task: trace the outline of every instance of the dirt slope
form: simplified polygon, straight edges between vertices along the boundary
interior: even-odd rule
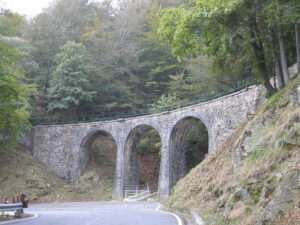
[[[104,151],[98,151],[94,150],[99,148],[95,142],[91,155],[91,159],[87,167],[77,183],[71,184],[59,178],[51,172],[49,171],[31,155],[31,152],[20,147],[17,147],[14,151],[0,150],[0,203],[4,200],[5,197],[11,197],[19,195],[23,193],[29,197],[31,203],[57,202],[76,201],[99,201],[110,200],[112,195],[115,157],[109,150],[111,150],[115,147],[111,145],[111,140],[101,141]]]
[[[231,136],[226,140],[224,144],[210,154],[182,180],[174,188],[172,194],[166,201],[170,209],[182,212],[188,215],[191,209],[198,213],[207,224],[239,224],[243,225],[252,224],[300,224],[300,106],[300,75],[288,86],[270,99],[259,109],[255,115],[250,115],[248,120],[241,124]]]

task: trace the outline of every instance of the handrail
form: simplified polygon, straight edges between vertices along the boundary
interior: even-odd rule
[[[80,118],[76,120],[71,120],[59,119],[59,120],[40,118],[31,118],[30,121],[34,126],[41,125],[53,125],[74,124],[92,122],[110,121],[111,120],[123,119],[141,116],[149,115],[157,113],[161,113],[170,111],[186,107],[205,102],[231,94],[235,93],[255,84],[256,84],[254,78],[248,79],[238,82],[229,89],[207,94],[207,95],[199,97],[192,99],[187,103],[182,103],[184,104],[170,106],[163,108],[150,111],[149,109],[146,109],[133,112],[127,112],[127,114],[119,113],[112,114],[108,115],[103,113],[100,115],[91,115],[88,117]]]
[[[152,194],[157,192],[157,185],[153,185],[145,184],[143,185],[137,186],[135,190],[131,189],[132,190],[125,190],[125,200],[134,200],[139,201],[137,200],[143,199]]]
[[[148,190],[145,191],[129,197],[126,199],[135,199],[135,200],[148,195],[150,194]]]

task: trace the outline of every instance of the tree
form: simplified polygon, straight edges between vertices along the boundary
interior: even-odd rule
[[[175,76],[179,74],[182,74],[186,66],[184,61],[179,62],[172,54],[167,43],[163,42],[158,38],[157,34],[157,30],[159,26],[159,13],[162,8],[157,2],[152,2],[149,6],[143,22],[144,25],[142,37],[140,43],[141,48],[138,55],[139,59],[137,66],[139,74],[139,78],[140,82],[139,84],[140,92],[143,92],[145,102],[152,103],[159,98],[157,97],[164,95],[168,95],[168,83],[172,80],[172,76]]]
[[[282,71],[283,75],[284,83],[287,85],[290,79],[288,70],[288,66],[287,57],[285,40],[283,32],[281,25],[281,15],[282,13],[280,9],[280,4],[279,0],[276,1],[277,11],[276,20],[278,24],[277,28],[278,32],[278,36],[280,49],[280,54]]]
[[[296,24],[295,25],[296,41],[297,57],[297,69],[299,73],[300,70],[300,24],[298,23]]]
[[[80,107],[84,102],[88,102],[92,100],[96,93],[91,87],[91,79],[94,73],[95,69],[93,65],[91,64],[91,60],[89,56],[85,46],[79,43],[72,42],[68,42],[60,48],[60,52],[55,57],[55,62],[58,64],[52,76],[50,83],[49,94],[48,96],[51,101],[48,107],[49,112],[64,112],[71,113],[73,118],[78,118]]]
[[[61,46],[62,46],[68,41],[78,41],[81,39],[81,35],[85,32],[85,27],[89,24],[90,14],[90,8],[88,4],[88,0],[59,0],[54,2],[41,13],[36,16],[30,23],[25,33],[25,36],[32,46],[30,54],[35,62],[37,63],[37,70],[29,74],[29,78],[34,82],[38,84],[39,92],[39,98],[37,99],[35,104],[39,106],[40,111],[46,112],[49,101],[47,98],[47,91],[50,85],[51,75],[56,68],[55,61],[55,56],[59,51]],[[44,116],[42,112],[39,116]]]
[[[276,86],[279,90],[280,89],[284,86],[284,81],[281,67],[280,58],[278,54],[277,50],[275,46],[276,46],[276,37],[274,32],[271,28],[270,33],[270,40],[273,45],[274,45],[271,51],[272,51],[273,58],[274,62],[274,66],[276,79]]]
[[[251,72],[258,74],[262,77],[262,81],[270,95],[276,91],[269,82],[272,71],[269,66],[268,51],[266,44],[268,27],[264,20],[267,19],[264,10],[272,1],[229,0],[221,1],[215,0],[211,1],[199,0],[194,0],[189,8],[182,6],[176,9],[172,8],[163,11],[161,15],[159,33],[160,37],[170,43],[174,54],[182,57],[189,53],[194,56],[206,54],[212,57],[214,66],[225,68],[231,65],[221,63],[226,62],[226,58],[234,55],[244,59],[248,64],[248,68],[252,63],[252,68],[257,68]],[[252,52],[248,51],[252,48]]]
[[[8,37],[21,36],[24,29],[27,25],[24,18],[18,14],[16,13],[14,13],[9,10],[1,9],[0,7],[0,27],[1,35]]]
[[[269,0],[264,10],[261,11],[265,14],[265,18],[266,24],[270,31],[271,38],[271,42],[278,41],[279,51],[277,50],[278,48],[275,44],[271,45],[271,50],[274,56],[274,52],[275,54],[274,63],[275,71],[279,70],[278,66],[277,57],[278,51],[280,54],[279,60],[279,65],[281,68],[282,78],[282,82],[284,86],[289,82],[290,76],[289,78],[288,66],[294,63],[294,58],[289,57],[289,55],[293,55],[294,49],[297,45],[290,36],[294,36],[292,28],[296,28],[295,24],[299,22],[300,18],[299,13],[300,7],[296,0],[291,0],[283,1],[277,0]],[[297,29],[295,29],[296,37],[297,40]],[[276,80],[280,83],[280,77]],[[293,49],[289,49],[289,47]],[[287,54],[290,52],[291,54]]]
[[[167,44],[160,41],[157,36],[156,32],[159,20],[158,14],[162,7],[154,1],[149,1],[142,0],[138,1],[121,1],[119,9],[112,9],[109,5],[105,7],[98,7],[94,8],[97,16],[94,19],[94,24],[88,28],[88,32],[83,35],[83,41],[91,51],[99,72],[105,77],[110,88],[106,99],[100,98],[95,99],[95,104],[97,101],[98,110],[109,113],[113,112],[138,112],[144,106],[157,100],[163,94],[168,94],[167,83],[171,80],[169,76],[182,72],[184,65],[178,61],[171,53]]]
[[[2,148],[10,144],[16,144],[19,135],[23,128],[29,124],[28,100],[31,93],[35,92],[35,85],[27,85],[24,81],[24,77],[22,72],[19,68],[19,52],[9,43],[6,38],[1,35],[13,35],[15,31],[4,29],[0,30],[0,144]],[[5,11],[5,14],[0,13],[0,23],[2,28],[8,27],[4,22],[11,21],[10,12]],[[6,18],[8,14],[10,18]]]

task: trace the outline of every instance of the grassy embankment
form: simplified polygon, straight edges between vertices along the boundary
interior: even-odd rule
[[[191,210],[197,212],[207,224],[239,224],[244,225],[251,224],[300,224],[300,192],[299,188],[300,170],[300,106],[295,104],[295,89],[300,85],[300,77],[298,73],[297,78],[291,81],[288,86],[273,96],[253,115],[249,116],[248,120],[241,124],[231,136],[219,147],[210,154],[182,180],[174,188],[172,194],[166,201],[169,209],[181,212],[188,216]]]

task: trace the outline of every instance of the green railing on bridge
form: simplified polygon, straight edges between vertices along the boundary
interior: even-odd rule
[[[242,90],[248,87],[257,84],[253,78],[249,78],[242,81],[237,82],[237,83],[226,90],[219,91],[207,94],[207,95],[195,98],[190,101],[190,102],[182,104],[175,104],[172,106],[161,108],[155,111],[151,110],[141,110],[133,112],[123,113],[112,113],[108,115],[106,114],[90,115],[86,117],[81,118],[77,120],[63,119],[55,119],[35,118],[31,118],[30,121],[33,125],[52,125],[69,124],[73,124],[93,122],[108,121],[112,120],[123,119],[160,113],[166,112],[178,109],[197,104],[209,101],[231,94]]]

